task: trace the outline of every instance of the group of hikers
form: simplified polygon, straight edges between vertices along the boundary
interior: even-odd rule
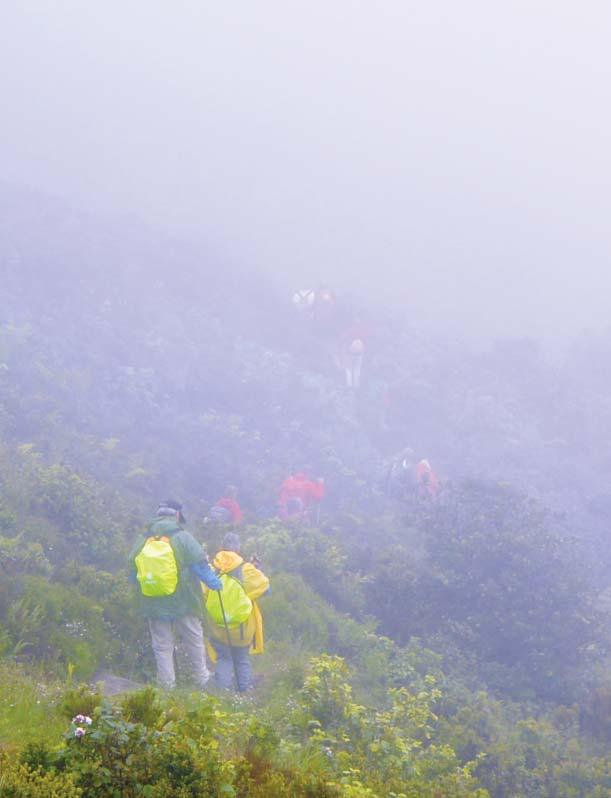
[[[159,685],[171,689],[176,685],[176,636],[180,637],[193,682],[200,689],[207,688],[210,678],[208,662],[214,664],[214,677],[218,689],[248,691],[254,684],[250,655],[263,652],[263,618],[257,601],[271,589],[256,557],[246,562],[241,553],[241,539],[236,531],[245,519],[234,485],[227,485],[222,496],[211,507],[207,521],[228,527],[220,548],[210,563],[204,548],[187,530],[181,504],[169,499],[160,503],[155,516],[130,553],[130,579],[137,585],[140,608],[148,623]],[[347,388],[356,390],[360,387],[362,365],[369,328],[357,316],[339,332],[335,295],[324,283],[316,290],[295,291],[293,301],[296,308],[318,333],[333,341],[331,356],[337,368],[343,371]],[[326,493],[324,479],[310,476],[309,469],[304,468],[287,476],[280,486],[277,501],[277,515],[284,520],[318,523],[321,503]],[[412,494],[433,500],[438,496],[439,481],[427,459],[415,461],[413,449],[407,448],[391,461],[384,479],[386,493],[399,499]]]
[[[256,558],[246,561],[241,553],[241,539],[235,530],[243,521],[243,513],[238,501],[236,486],[229,485],[210,510],[210,519],[228,528],[219,550],[210,563],[204,548],[187,530],[182,504],[169,498],[159,504],[155,517],[137,541],[130,555],[130,579],[136,585],[141,612],[148,622],[159,686],[172,689],[176,684],[176,636],[180,637],[193,682],[200,689],[207,687],[210,677],[207,661],[214,664],[215,681],[218,689],[246,691],[254,686],[250,654],[263,653],[263,619],[257,600],[270,591],[270,583]],[[305,469],[288,476],[281,485],[278,500],[278,515],[284,519],[318,521],[311,513],[325,497],[325,484],[322,478],[312,479]],[[390,465],[386,478],[388,494],[399,496],[414,489],[420,497],[435,499],[439,489],[439,482],[427,459],[414,464],[413,451],[407,448]]]
[[[433,500],[437,498],[440,488],[440,482],[428,459],[423,459],[416,461],[413,449],[408,447],[394,457],[386,467],[380,487],[388,495],[399,500],[408,498],[414,495]],[[288,520],[318,522],[320,515],[320,505],[326,494],[326,487],[323,477],[311,477],[309,468],[303,468],[287,476],[280,486],[277,502],[277,514],[281,519]],[[237,497],[237,488],[233,485],[227,485],[223,494],[212,506],[206,521],[221,524],[241,525],[245,517]]]
[[[389,496],[399,499],[405,499],[415,494],[417,497],[434,500],[437,498],[440,488],[440,482],[432,468],[428,459],[422,459],[416,462],[414,452],[411,447],[407,447],[397,457],[393,458],[387,468],[384,478],[384,490]]]
[[[386,494],[396,499],[406,499],[414,495],[425,498],[436,499],[440,489],[440,482],[428,459],[423,459],[416,461],[413,449],[408,447],[394,457],[386,467],[381,487]],[[282,483],[279,490],[277,505],[279,518],[314,522],[318,520],[320,515],[320,504],[327,494],[323,477],[310,477],[309,469],[305,468],[288,476]],[[216,523],[240,525],[245,517],[237,498],[237,487],[228,484],[223,494],[212,506],[208,520]]]
[[[203,547],[186,529],[186,520],[179,502],[168,499],[159,504],[156,516],[136,543],[130,555],[130,578],[138,587],[139,606],[148,623],[159,685],[171,689],[176,685],[175,651],[176,645],[175,634],[180,636],[193,681],[201,690],[208,684],[210,677],[207,660],[215,665],[215,680],[218,688],[245,691],[254,686],[250,655],[263,652],[263,619],[257,601],[269,591],[269,580],[262,571],[256,557],[246,562],[241,554],[241,540],[236,531],[225,533],[221,548],[210,563]],[[323,479],[310,479],[305,471],[298,471],[285,479],[280,488],[277,513],[284,519],[307,519],[313,505],[319,505],[326,493]],[[229,484],[210,510],[210,520],[217,524],[238,526],[244,521],[235,486]]]
[[[234,686],[241,693],[253,687],[253,677],[250,654],[263,652],[263,620],[257,601],[270,590],[270,584],[255,557],[246,562],[240,553],[241,543],[238,533],[231,531],[224,536],[221,548],[210,563],[203,547],[186,529],[186,520],[179,502],[169,499],[160,502],[155,516],[130,553],[130,578],[137,585],[141,613],[147,619],[156,666],[158,684],[166,689],[176,686],[176,635],[180,636],[193,683],[200,689],[206,688],[210,679],[207,658],[215,665],[214,674],[217,688],[228,690]]]
[[[277,515],[283,519],[316,521],[319,516],[320,502],[325,498],[325,486],[323,477],[311,478],[308,469],[302,469],[288,476],[280,486],[277,503]],[[211,507],[209,514],[205,521],[217,524],[225,524],[240,525],[245,518],[237,497],[237,488],[233,485],[227,485],[223,494]]]

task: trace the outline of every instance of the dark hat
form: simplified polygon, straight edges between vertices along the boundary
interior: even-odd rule
[[[179,515],[179,522],[186,525],[186,520],[182,512],[182,504],[174,500],[168,499],[160,502],[157,511],[157,515],[172,515],[178,513]]]
[[[224,537],[222,542],[222,546],[223,550],[229,551],[233,551],[239,554],[241,547],[241,541],[239,535],[234,532],[228,532]]]

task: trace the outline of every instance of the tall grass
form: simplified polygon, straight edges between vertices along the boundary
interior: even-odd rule
[[[0,660],[0,747],[7,749],[31,743],[44,741],[49,745],[59,742],[67,726],[67,722],[57,707],[57,700],[61,690],[61,685],[48,683],[42,673],[32,672],[27,673],[13,662]]]

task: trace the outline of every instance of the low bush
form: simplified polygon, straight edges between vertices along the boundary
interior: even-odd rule
[[[72,774],[60,773],[39,768],[32,769],[27,765],[13,759],[6,754],[0,753],[0,795],[4,798],[83,798],[83,791],[75,784],[75,780]]]

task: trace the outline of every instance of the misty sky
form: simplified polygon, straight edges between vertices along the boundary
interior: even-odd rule
[[[611,4],[606,2],[468,1],[257,0],[229,2],[201,0],[2,0],[0,7],[0,179],[26,184],[75,200],[83,207],[139,215],[163,228],[195,235],[239,262],[266,269],[299,286],[323,277],[343,288],[401,302],[410,318],[486,334],[557,334],[606,324],[611,293],[610,242],[611,113],[607,105],[611,62]]]

